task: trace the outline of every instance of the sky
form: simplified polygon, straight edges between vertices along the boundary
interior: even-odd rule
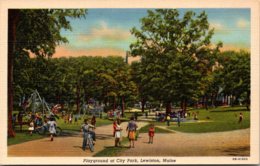
[[[69,40],[69,43],[60,45],[56,50],[56,52],[53,57],[65,57],[70,56],[74,57],[79,56],[109,56],[107,55],[125,56],[127,50],[129,50],[129,45],[135,41],[135,37],[129,32],[133,27],[140,28],[140,18],[147,16],[147,9],[89,9],[85,19],[69,19],[73,30],[71,31],[66,31],[62,30],[61,34]],[[215,44],[222,40],[223,46],[222,50],[239,50],[241,49],[250,50],[250,9],[243,8],[237,9],[211,9],[178,9],[181,18],[186,11],[191,10],[197,13],[204,11],[207,13],[210,27],[215,29],[213,37],[211,41]]]

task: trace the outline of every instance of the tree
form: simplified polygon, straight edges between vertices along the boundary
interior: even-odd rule
[[[73,30],[67,17],[75,18],[79,18],[84,17],[87,11],[85,10],[56,10],[52,9],[46,10],[31,10],[9,9],[8,12],[8,76],[8,136],[11,137],[16,136],[12,128],[12,122],[13,100],[13,61],[17,56],[21,56],[30,52],[38,56],[44,57],[47,56],[51,56],[55,51],[56,46],[64,42],[68,42],[66,38],[61,36],[60,31],[62,29],[69,30]]]
[[[232,107],[235,103],[238,103],[238,99],[244,98],[244,101],[247,107],[247,109],[249,109],[250,101],[250,53],[243,51],[238,52],[232,51],[228,51],[221,53],[219,56],[219,62],[222,66],[221,70],[221,74],[220,76],[223,81],[221,86],[223,87],[223,91],[226,95],[231,96],[231,103]],[[235,101],[232,100],[235,99]]]
[[[141,109],[143,113],[144,111],[144,107],[146,103],[151,97],[148,92],[149,92],[149,87],[145,86],[148,85],[148,82],[143,81],[148,79],[144,78],[146,77],[145,73],[143,72],[144,70],[142,64],[139,62],[133,62],[131,65],[131,71],[132,79],[135,83],[137,87],[138,93],[138,97],[140,102],[141,100]]]
[[[180,102],[183,109],[185,111],[189,99],[195,98],[198,96],[199,84],[203,75],[201,76],[199,64],[202,62],[208,63],[209,66],[212,66],[214,56],[218,51],[221,44],[218,44],[217,47],[213,47],[210,41],[213,34],[213,29],[209,29],[209,24],[207,18],[207,14],[203,12],[197,15],[191,11],[186,12],[183,17],[180,17],[178,10],[172,9],[158,9],[154,10],[148,10],[148,15],[141,19],[141,26],[140,30],[134,27],[131,32],[136,38],[136,42],[132,43],[130,47],[132,56],[141,56],[142,74],[143,72],[142,82],[145,83],[145,90],[148,91],[149,95],[165,104],[167,113],[171,111],[171,103],[175,101],[175,103]]]

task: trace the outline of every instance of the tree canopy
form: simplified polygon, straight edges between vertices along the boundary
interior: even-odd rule
[[[139,30],[135,27],[130,31],[136,38],[136,42],[132,43],[130,47],[132,56],[141,56],[141,67],[143,75],[141,82],[143,88],[150,92],[149,94],[158,100],[162,101],[168,105],[172,102],[183,102],[184,106],[183,109],[186,109],[185,105],[189,99],[198,98],[200,83],[205,76],[202,70],[206,70],[206,74],[212,68],[216,54],[219,52],[219,47],[221,47],[221,43],[214,47],[210,40],[213,34],[213,29],[210,29],[206,13],[204,12],[197,14],[191,11],[187,12],[181,17],[177,9],[157,9],[155,10],[148,10],[148,15],[141,19],[141,27]]]
[[[11,119],[12,121],[13,101],[13,63],[16,58],[20,56],[28,56],[30,52],[38,56],[44,57],[54,55],[56,46],[67,41],[65,37],[61,36],[61,29],[72,30],[72,28],[68,19],[69,17],[74,18],[78,18],[85,17],[87,10],[83,9],[77,10],[79,9],[38,9],[34,10],[24,9],[9,9],[8,12],[8,77],[8,129],[8,136],[14,136],[14,131],[12,130],[12,126]]]

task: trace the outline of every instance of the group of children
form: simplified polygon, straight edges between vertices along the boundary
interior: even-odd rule
[[[132,148],[136,147],[135,146],[135,140],[137,140],[137,129],[138,127],[134,119],[134,117],[131,117],[129,122],[128,123],[126,130],[128,134],[128,137],[130,145],[129,147]],[[114,121],[113,126],[113,135],[115,138],[115,147],[121,146],[120,145],[120,140],[122,135],[121,132],[123,130],[121,126],[120,125],[120,119],[118,119]],[[150,124],[148,132],[149,139],[148,144],[152,144],[153,142],[153,138],[155,134],[155,129],[154,124]]]

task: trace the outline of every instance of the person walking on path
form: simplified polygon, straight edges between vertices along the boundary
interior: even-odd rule
[[[136,130],[138,127],[135,121],[134,122],[134,117],[131,117],[127,127],[126,130],[127,132],[128,130],[128,137],[130,144],[130,149],[131,147],[134,148],[134,143],[136,135]]]
[[[54,139],[54,134],[56,134],[56,128],[57,124],[54,117],[52,116],[51,116],[49,121],[47,123],[49,127],[49,129],[51,140],[52,142]]]
[[[153,139],[155,131],[155,129],[154,124],[150,124],[149,130],[148,133],[149,137],[149,141],[148,144],[153,144]]]
[[[122,127],[121,129],[120,122],[121,124],[120,119],[117,119],[116,127],[115,132],[115,146],[116,148],[119,144],[120,146],[121,133]]]
[[[90,128],[94,128],[94,126],[88,123],[88,119],[86,119],[85,118],[84,123],[81,127],[81,132],[83,132],[83,139],[82,148],[85,152],[87,144],[87,137],[89,132],[91,135],[93,140],[93,144],[95,143],[94,141],[96,141],[95,136],[95,132],[90,130],[92,129]]]

